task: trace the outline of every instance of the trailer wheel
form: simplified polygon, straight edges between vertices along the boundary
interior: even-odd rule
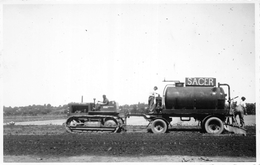
[[[215,117],[211,117],[207,119],[204,125],[204,127],[207,133],[216,134],[221,134],[223,132],[224,128],[224,124],[223,124],[222,120],[218,119],[220,118]]]
[[[166,132],[168,128],[167,124],[164,120],[160,119],[157,119],[153,121],[151,125],[151,129],[153,133],[164,133]]]

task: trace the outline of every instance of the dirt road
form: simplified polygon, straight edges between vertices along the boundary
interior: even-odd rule
[[[20,122],[16,122],[15,125],[61,125],[66,121],[63,119],[59,119],[57,120],[52,120],[36,121]],[[142,117],[137,117],[131,116],[133,117],[127,118],[127,125],[146,125],[149,123]],[[196,121],[193,119],[190,120],[192,121],[182,121],[178,118],[173,118],[173,120],[171,123],[171,125],[175,126],[177,125],[181,125],[186,126],[184,125],[196,126],[198,125],[198,121]],[[256,119],[255,115],[247,115],[249,116],[245,116],[245,123],[248,127],[249,126],[255,125],[256,121]],[[6,123],[3,124],[6,125]]]
[[[185,156],[181,155],[161,156],[146,156],[130,157],[108,156],[91,156],[85,155],[83,156],[59,157],[55,157],[33,156],[4,156],[4,161],[7,162],[38,162],[36,163],[45,162],[206,162],[210,163],[215,162],[255,162],[257,158],[247,157],[224,157],[216,156],[212,157],[208,156],[207,157],[203,156]]]

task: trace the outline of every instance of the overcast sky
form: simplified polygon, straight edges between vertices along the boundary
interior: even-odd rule
[[[240,96],[245,96],[248,102],[255,102],[255,94],[256,90],[255,77],[255,4],[237,4],[233,3],[219,4],[201,4],[161,3],[116,3],[52,4],[3,4],[3,11],[3,89],[4,106],[23,106],[35,104],[43,104],[62,105],[71,102],[80,102],[83,95],[85,102],[92,102],[94,97],[100,101],[105,93],[109,99],[118,101],[120,105],[142,102],[147,102],[148,95],[154,86],[158,85],[160,94],[164,87],[163,80],[179,80],[184,82],[186,77],[214,77],[219,83],[228,83],[231,87],[231,97]]]

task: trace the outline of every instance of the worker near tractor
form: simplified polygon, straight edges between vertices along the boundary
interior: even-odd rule
[[[97,104],[97,110],[100,110],[102,106],[105,106],[109,104],[109,101],[107,97],[105,96],[107,95],[103,95],[103,101],[98,101]]]
[[[158,87],[156,86],[154,86],[154,88],[152,92],[151,91],[148,99],[149,111],[150,112],[154,112],[154,111],[156,107],[156,97],[160,96],[159,95],[157,92]]]
[[[239,116],[240,124],[242,128],[243,128],[245,124],[244,121],[244,115],[247,115],[246,103],[245,102],[246,98],[244,97],[245,96],[241,97],[241,99],[238,103],[234,110],[234,116],[236,120],[237,115]]]

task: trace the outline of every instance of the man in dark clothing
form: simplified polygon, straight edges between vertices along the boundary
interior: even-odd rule
[[[108,105],[109,104],[109,100],[107,99],[106,95],[103,95],[103,101],[98,101],[97,104],[97,110],[100,110],[102,106]]]

